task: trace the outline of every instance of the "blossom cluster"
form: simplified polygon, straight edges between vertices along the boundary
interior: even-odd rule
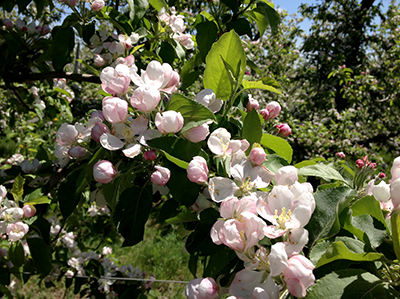
[[[287,288],[291,294],[297,297],[305,297],[307,288],[313,284],[315,280],[313,273],[314,265],[304,256],[300,254],[303,248],[308,242],[308,232],[304,227],[309,221],[315,208],[312,184],[298,182],[297,169],[293,166],[284,166],[274,173],[263,165],[266,155],[262,147],[254,146],[247,157],[246,153],[250,144],[245,140],[234,140],[226,129],[220,127],[209,136],[207,143],[210,151],[216,155],[230,161],[227,171],[230,177],[211,176],[208,180],[209,172],[205,159],[201,157],[195,157],[189,164],[187,171],[189,180],[201,184],[205,184],[208,188],[209,198],[216,203],[220,203],[220,218],[213,226],[210,233],[212,241],[218,245],[223,244],[233,250],[244,263],[245,269],[237,273],[229,288],[229,298],[278,298],[283,286]],[[186,298],[217,298],[224,290],[211,278],[197,278],[189,283],[186,289]],[[268,249],[259,244],[263,238],[269,238],[273,245]],[[275,184],[269,192],[265,191],[274,179]]]
[[[24,205],[23,208],[20,208],[15,201],[6,199],[7,191],[4,186],[0,185],[0,234],[4,240],[7,238],[11,241],[18,241],[22,239],[28,233],[29,229],[29,225],[24,222],[27,219],[34,216],[36,212],[35,206],[29,205]]]
[[[380,203],[381,207],[383,211],[390,212],[394,210],[398,210],[400,207],[400,157],[394,158],[393,164],[390,171],[391,173],[391,179],[389,180],[389,184],[382,180],[376,185],[378,179],[374,179],[369,182],[366,188],[366,195],[373,195]],[[387,215],[390,216],[390,214]]]

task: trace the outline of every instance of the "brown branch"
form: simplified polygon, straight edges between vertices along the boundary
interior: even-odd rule
[[[26,82],[57,78],[63,78],[79,82],[87,82],[100,84],[101,82],[99,77],[95,75],[83,74],[77,74],[70,72],[50,72],[46,73],[34,73],[21,75],[9,78],[9,80],[4,80],[11,83],[12,82],[24,83]]]

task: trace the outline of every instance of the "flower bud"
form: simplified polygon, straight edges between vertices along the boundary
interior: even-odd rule
[[[100,54],[95,54],[94,59],[94,65],[100,67],[102,67],[105,63],[106,62],[103,56],[99,55]]]
[[[3,25],[9,30],[11,30],[13,27],[13,21],[12,23],[11,19],[7,18],[3,20]]]
[[[141,86],[136,89],[133,93],[132,97],[130,98],[130,102],[132,106],[140,111],[144,112],[148,112],[154,110],[157,106],[161,100],[161,96],[159,90],[150,86]]]
[[[41,29],[41,35],[45,35],[49,33],[50,33],[50,29],[48,25],[46,24],[42,26]]]
[[[161,166],[155,166],[155,167],[157,170],[151,174],[151,182],[160,186],[162,186],[166,184],[169,181],[171,173],[169,169]]]
[[[386,178],[386,174],[382,172],[379,174],[379,178],[383,179]]]
[[[197,127],[192,128],[182,134],[186,139],[194,143],[196,143],[205,140],[206,138],[209,134],[209,128],[208,124],[205,123]]]
[[[7,193],[7,192],[6,188],[2,185],[0,185],[0,204],[5,197],[6,197]]]
[[[396,179],[400,178],[400,157],[398,157],[394,159],[393,164],[390,171],[391,171],[391,180],[388,182],[391,183],[393,181],[398,180]]]
[[[192,182],[197,183],[203,183],[207,181],[208,179],[208,174],[209,170],[208,169],[206,160],[203,157],[199,156],[195,156],[188,165],[187,172],[188,179]]]
[[[91,5],[92,10],[95,11],[99,11],[103,8],[104,8],[105,5],[104,0],[94,0]]]
[[[390,185],[389,185],[383,181],[381,181],[378,185],[374,185],[373,190],[372,188],[372,193],[375,198],[376,199],[381,202],[387,202],[390,198]]]
[[[24,217],[28,218],[33,217],[36,213],[36,208],[32,205],[26,204],[28,205],[24,205],[23,208],[22,207]]]
[[[174,111],[170,110],[171,111],[165,111],[161,113],[157,112],[155,119],[155,123],[158,129],[161,133],[175,133],[181,130],[182,128],[184,123],[184,119],[181,113],[179,112]]]
[[[361,159],[357,159],[359,160],[356,160],[355,165],[356,163],[356,167],[360,169],[364,167],[364,163]]]
[[[146,151],[143,155],[144,159],[148,161],[151,161],[156,159],[157,157],[156,151],[153,148],[152,150]]]
[[[117,97],[105,97],[102,103],[103,107],[102,111],[105,118],[108,122],[113,123],[117,123],[125,121],[126,118],[128,113],[128,103],[124,100],[121,99]]]
[[[337,156],[340,158],[345,158],[345,154],[342,152],[337,152],[336,155]]]
[[[275,177],[276,185],[288,185],[290,186],[294,184],[298,179],[297,168],[293,166],[284,166],[279,169],[276,173]]]
[[[68,155],[73,158],[76,159],[84,157],[86,153],[86,150],[83,148],[79,146],[75,146],[68,150]]]
[[[261,165],[265,160],[266,158],[266,154],[263,148],[259,147],[256,147],[252,149],[249,155],[250,162],[251,160],[255,166]]]
[[[275,126],[278,130],[278,135],[281,135],[282,137],[286,137],[290,135],[291,133],[291,129],[289,125],[287,124],[280,124]]]
[[[273,102],[268,103],[266,107],[269,113],[269,119],[275,118],[276,117],[280,114],[281,110],[281,107],[279,103],[275,101],[271,101]]]
[[[197,278],[189,282],[186,288],[185,294],[188,299],[213,299],[217,298],[219,294],[219,290],[218,286],[213,278],[209,277],[207,278]]]
[[[392,182],[390,186],[390,192],[391,198],[394,208],[396,208],[400,206],[400,178]]]
[[[103,160],[96,163],[93,168],[93,174],[94,178],[97,182],[105,184],[111,182],[117,174],[117,172],[112,163],[106,160]]]
[[[110,131],[108,127],[103,123],[97,122],[94,126],[91,131],[91,135],[92,139],[96,141],[96,142],[100,142],[100,138],[102,134],[106,133],[110,133]]]
[[[249,96],[249,97],[247,105],[247,112],[249,112],[254,109],[257,110],[259,109],[259,102],[250,95]]]
[[[264,120],[268,120],[270,118],[269,111],[266,109],[261,109],[263,110],[259,110],[261,111],[259,112],[261,116],[262,116]]]

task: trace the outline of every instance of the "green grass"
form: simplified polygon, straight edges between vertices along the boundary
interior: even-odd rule
[[[163,231],[157,226],[146,227],[144,240],[135,246],[120,248],[118,244],[114,246],[112,256],[118,261],[120,265],[127,265],[131,264],[134,267],[138,266],[141,269],[146,272],[146,278],[153,274],[155,279],[162,280],[189,281],[193,279],[188,267],[189,254],[184,251],[184,240],[172,229],[167,232]],[[40,286],[38,276],[31,278],[18,293],[18,298],[29,299],[39,299],[62,298],[68,299],[81,298],[78,296],[74,296],[72,287],[65,289],[64,278],[59,282],[55,282],[56,287],[46,289],[43,281]],[[172,298],[181,299],[185,299],[185,283],[166,283],[154,282],[151,287],[149,298],[168,299]],[[119,244],[122,242],[115,242]]]

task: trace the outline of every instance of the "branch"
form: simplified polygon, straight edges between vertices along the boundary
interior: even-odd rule
[[[14,82],[23,83],[31,81],[36,81],[48,79],[59,78],[63,78],[79,82],[87,82],[100,84],[101,82],[99,77],[94,75],[84,74],[77,74],[70,72],[50,72],[46,73],[34,73],[21,75],[13,77],[11,77],[9,81],[4,78],[6,82]]]

